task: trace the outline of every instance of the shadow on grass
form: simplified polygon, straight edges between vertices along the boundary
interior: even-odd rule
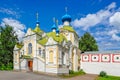
[[[70,70],[68,75],[63,74],[59,76],[62,78],[69,78],[77,76],[87,74],[82,70],[81,70],[77,72],[76,72]]]

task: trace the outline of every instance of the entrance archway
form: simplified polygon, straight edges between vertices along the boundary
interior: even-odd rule
[[[28,69],[31,71],[33,71],[33,61],[28,61]]]

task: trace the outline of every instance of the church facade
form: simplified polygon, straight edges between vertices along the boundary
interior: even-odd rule
[[[41,72],[49,73],[62,74],[68,74],[69,72],[69,70],[78,71],[80,67],[80,51],[78,48],[79,38],[77,34],[73,28],[70,24],[71,20],[71,16],[67,14],[65,14],[62,18],[63,26],[59,28],[58,27],[57,23],[54,23],[52,27],[51,28],[51,32],[46,33],[40,29],[40,25],[38,21],[36,23],[36,28],[32,30],[30,27],[27,31],[24,38],[23,39],[22,43],[17,43],[14,49],[14,70],[22,70],[26,71]]]

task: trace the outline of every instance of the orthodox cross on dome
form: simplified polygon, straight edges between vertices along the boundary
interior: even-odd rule
[[[57,28],[58,26],[58,19],[56,19],[55,21],[56,23]]]
[[[38,18],[39,16],[38,11],[36,14],[36,19],[38,23]]]
[[[53,21],[55,24],[55,17],[53,17]]]
[[[38,22],[39,15],[37,11],[36,16],[36,26],[39,26],[39,20]]]
[[[67,14],[68,8],[66,6],[65,9],[66,14]]]

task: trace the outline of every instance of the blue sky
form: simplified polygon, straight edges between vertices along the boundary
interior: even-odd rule
[[[120,50],[120,1],[118,0],[1,0],[0,3],[0,25],[3,26],[6,24],[8,24],[14,27],[14,29],[20,40],[21,40],[24,35],[26,31],[29,27],[33,29],[35,28],[36,22],[36,12],[40,13],[39,14],[39,16],[40,28],[46,32],[47,32],[51,31],[51,27],[53,24],[53,17],[57,18],[60,26],[62,25],[61,18],[66,12],[65,11],[65,7],[68,7],[68,15],[69,13],[72,17],[72,21],[71,24],[78,34],[80,36],[81,36],[87,31],[91,33],[95,38],[96,39],[99,46],[99,50]]]

